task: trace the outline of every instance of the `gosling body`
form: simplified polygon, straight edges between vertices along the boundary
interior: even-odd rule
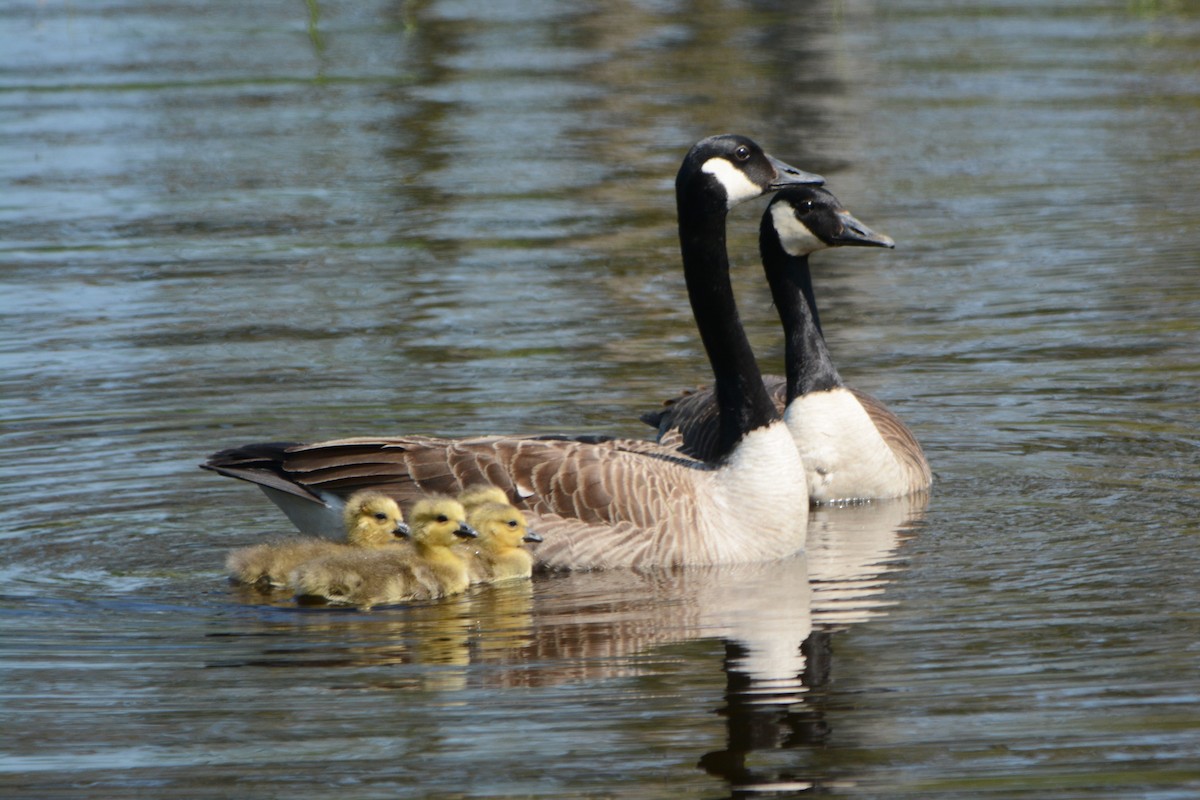
[[[477,539],[459,545],[459,551],[467,564],[471,584],[500,582],[529,578],[532,574],[534,557],[522,544],[542,542],[540,535],[529,530],[527,521],[523,513],[509,502],[503,491],[496,487],[482,487],[465,491],[459,498],[466,510],[468,523],[480,534]]]
[[[347,604],[367,609],[377,605],[436,599],[464,592],[470,582],[466,562],[451,548],[459,538],[475,538],[479,534],[467,524],[465,509],[458,501],[447,498],[420,500],[412,507],[410,525],[412,548],[382,552],[343,552],[305,562],[291,572],[288,580],[300,602]]]
[[[377,491],[363,491],[349,497],[342,512],[346,541],[338,542],[318,537],[291,537],[231,551],[227,557],[226,566],[234,582],[267,587],[286,587],[289,573],[304,562],[341,553],[369,552],[394,548],[406,549],[408,544],[402,539],[410,533],[398,504],[390,497]]]

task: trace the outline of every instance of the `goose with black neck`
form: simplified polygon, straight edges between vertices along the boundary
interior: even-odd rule
[[[734,563],[781,558],[803,549],[808,506],[804,467],[787,428],[771,402],[738,316],[729,277],[724,228],[729,209],[740,202],[790,186],[822,183],[822,179],[776,160],[745,136],[725,135],[703,139],[688,151],[676,177],[676,192],[680,245],[689,299],[713,372],[719,404],[719,444],[708,460],[691,459],[650,442],[591,436],[489,436],[466,439],[436,439],[418,436],[350,438],[309,444],[261,443],[220,451],[201,466],[219,473],[257,483],[298,525],[319,526],[323,508],[336,506],[339,498],[366,487],[381,490],[406,503],[427,492],[456,493],[471,485],[490,484],[501,488],[544,538],[534,555],[545,567],[571,569]]]
[[[836,367],[822,333],[809,264],[809,255],[827,248],[848,246],[892,248],[892,240],[860,223],[828,190],[812,187],[797,187],[778,192],[764,214],[760,227],[760,250],[764,268],[785,333],[785,377],[767,376],[764,383],[775,408],[781,410],[807,469],[810,500],[822,503],[893,498],[928,490],[933,479],[919,442],[908,427],[878,399],[846,386]],[[694,457],[710,458],[721,449],[719,391],[700,390],[668,402],[668,408],[642,417],[659,429],[659,442]]]

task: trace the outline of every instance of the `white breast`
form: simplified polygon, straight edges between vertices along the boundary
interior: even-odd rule
[[[807,472],[810,497],[818,503],[862,498],[884,498],[898,496],[906,492],[904,477],[900,462],[883,439],[859,401],[846,389],[838,388],[828,391],[810,393],[793,401],[785,411],[784,418],[793,436]]]
[[[712,504],[704,521],[711,522],[709,538],[720,553],[711,563],[732,563],[776,559],[803,550],[807,527],[808,499],[804,466],[786,426],[777,423],[749,432],[724,465],[713,473],[713,482],[709,498]]]

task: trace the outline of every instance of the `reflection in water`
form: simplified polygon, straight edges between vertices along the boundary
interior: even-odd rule
[[[477,587],[465,594],[438,601],[382,608],[372,612],[336,607],[296,608],[289,592],[230,584],[230,592],[241,602],[287,608],[286,625],[272,618],[270,635],[287,635],[284,647],[264,647],[239,659],[214,661],[208,667],[316,667],[325,668],[403,666],[419,666],[396,685],[417,686],[425,690],[448,692],[464,689],[468,686],[467,667],[474,663],[519,663],[532,637],[532,587],[530,581],[515,581],[501,584]],[[288,635],[300,632],[305,636],[299,644]],[[514,685],[512,680],[500,680],[498,685]],[[261,636],[261,632],[251,631],[249,637]]]
[[[881,598],[903,537],[922,517],[927,497],[813,510],[807,553],[775,562],[646,570],[616,570],[538,575],[536,606],[530,581],[476,587],[467,594],[439,603],[421,603],[382,609],[382,617],[349,609],[316,608],[302,626],[310,634],[349,625],[386,633],[398,642],[413,639],[413,631],[430,631],[429,641],[462,641],[454,650],[472,651],[474,655],[449,656],[449,650],[435,650],[439,657],[405,651],[392,660],[381,650],[360,654],[363,659],[403,663],[538,662],[576,661],[587,666],[575,677],[605,677],[604,669],[623,670],[622,660],[660,645],[702,638],[737,642],[739,654],[728,662],[758,689],[778,695],[792,684],[807,664],[801,649],[815,623],[830,631],[867,619],[887,605]],[[228,591],[242,602],[292,608],[292,596],[285,590],[230,584]],[[463,620],[486,619],[490,635],[468,644]],[[531,669],[525,679],[532,684],[564,680],[557,662],[547,673]],[[345,663],[364,663],[357,655]]]
[[[561,679],[561,661],[579,663],[575,677],[593,679],[612,676],[630,668],[631,657],[659,646],[699,639],[736,640],[744,649],[737,666],[761,685],[789,684],[805,665],[799,648],[811,629],[810,598],[806,559],[801,555],[777,562],[706,567],[683,567],[648,571],[619,570],[572,574],[547,578],[549,589],[538,593],[535,611],[537,637],[528,656],[536,661],[550,660],[552,667],[539,678],[552,681]]]
[[[448,601],[378,609],[368,613],[327,609],[289,610],[287,625],[304,629],[303,640],[288,637],[283,648],[267,647],[241,660],[212,663],[209,667],[405,667],[379,674],[371,683],[374,688],[420,690],[448,695],[479,690],[550,687],[638,676],[652,668],[648,656],[690,641],[716,641],[723,647],[724,705],[715,711],[726,727],[723,747],[696,755],[701,769],[728,782],[735,792],[800,790],[820,779],[786,753],[821,744],[832,726],[822,690],[832,677],[835,633],[881,612],[888,575],[897,568],[897,549],[924,512],[926,497],[814,510],[808,554],[770,563],[645,570],[622,570],[540,575],[533,581],[479,587]],[[289,606],[291,598],[231,585],[234,595],[248,602]]]
[[[828,684],[833,668],[833,632],[881,612],[887,574],[896,570],[896,553],[907,532],[922,518],[928,498],[924,495],[886,502],[814,508],[810,520],[807,558],[810,584],[812,629],[795,653],[799,669],[787,676],[780,674],[767,679],[746,667],[751,655],[744,641],[726,640],[723,666],[726,676],[725,706],[717,712],[727,719],[727,747],[705,754],[700,760],[701,768],[728,781],[735,793],[804,791],[819,782],[819,777],[786,760],[762,759],[762,751],[786,750],[822,744],[830,729],[822,692],[816,691]],[[757,752],[759,766],[749,767],[746,760]]]
[[[922,494],[898,499],[838,507],[818,506],[810,514],[807,549],[814,594],[813,607],[814,622],[820,627],[836,630],[846,624],[865,621],[889,604],[883,597],[890,574],[897,569],[897,550],[904,540],[923,519],[930,495]]]
[[[757,752],[784,750],[821,744],[829,729],[822,711],[816,708],[811,694],[799,699],[790,691],[779,694],[764,690],[754,679],[739,668],[745,650],[736,642],[726,642],[725,670],[727,681],[724,707],[717,712],[727,719],[727,741],[724,749],[707,753],[700,758],[699,766],[707,772],[725,779],[736,793],[769,791],[804,790],[813,787],[812,781],[802,779],[792,764],[773,769],[753,768],[747,765],[747,759]],[[829,633],[815,629],[802,645],[801,651],[805,664],[804,671],[795,677],[796,686],[809,692],[825,684],[829,677]]]

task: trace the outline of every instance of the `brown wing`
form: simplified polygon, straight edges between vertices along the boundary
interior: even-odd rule
[[[421,437],[341,439],[313,444],[264,443],[217,452],[204,464],[205,468],[316,502],[327,492],[343,498],[361,489],[380,490],[407,504],[431,493],[456,494],[466,487],[487,483],[502,488],[515,504],[531,513],[531,523],[548,541],[538,549],[539,560],[551,563],[635,563],[664,558],[664,553],[649,550],[668,546],[646,533],[669,524],[680,531],[694,526],[699,509],[696,481],[714,468],[647,442],[590,437],[550,437],[488,437],[454,440]]]
[[[859,401],[886,443],[900,462],[906,477],[909,493],[928,489],[932,483],[932,472],[920,444],[912,432],[898,417],[880,401],[872,396],[854,389],[848,389]]]

